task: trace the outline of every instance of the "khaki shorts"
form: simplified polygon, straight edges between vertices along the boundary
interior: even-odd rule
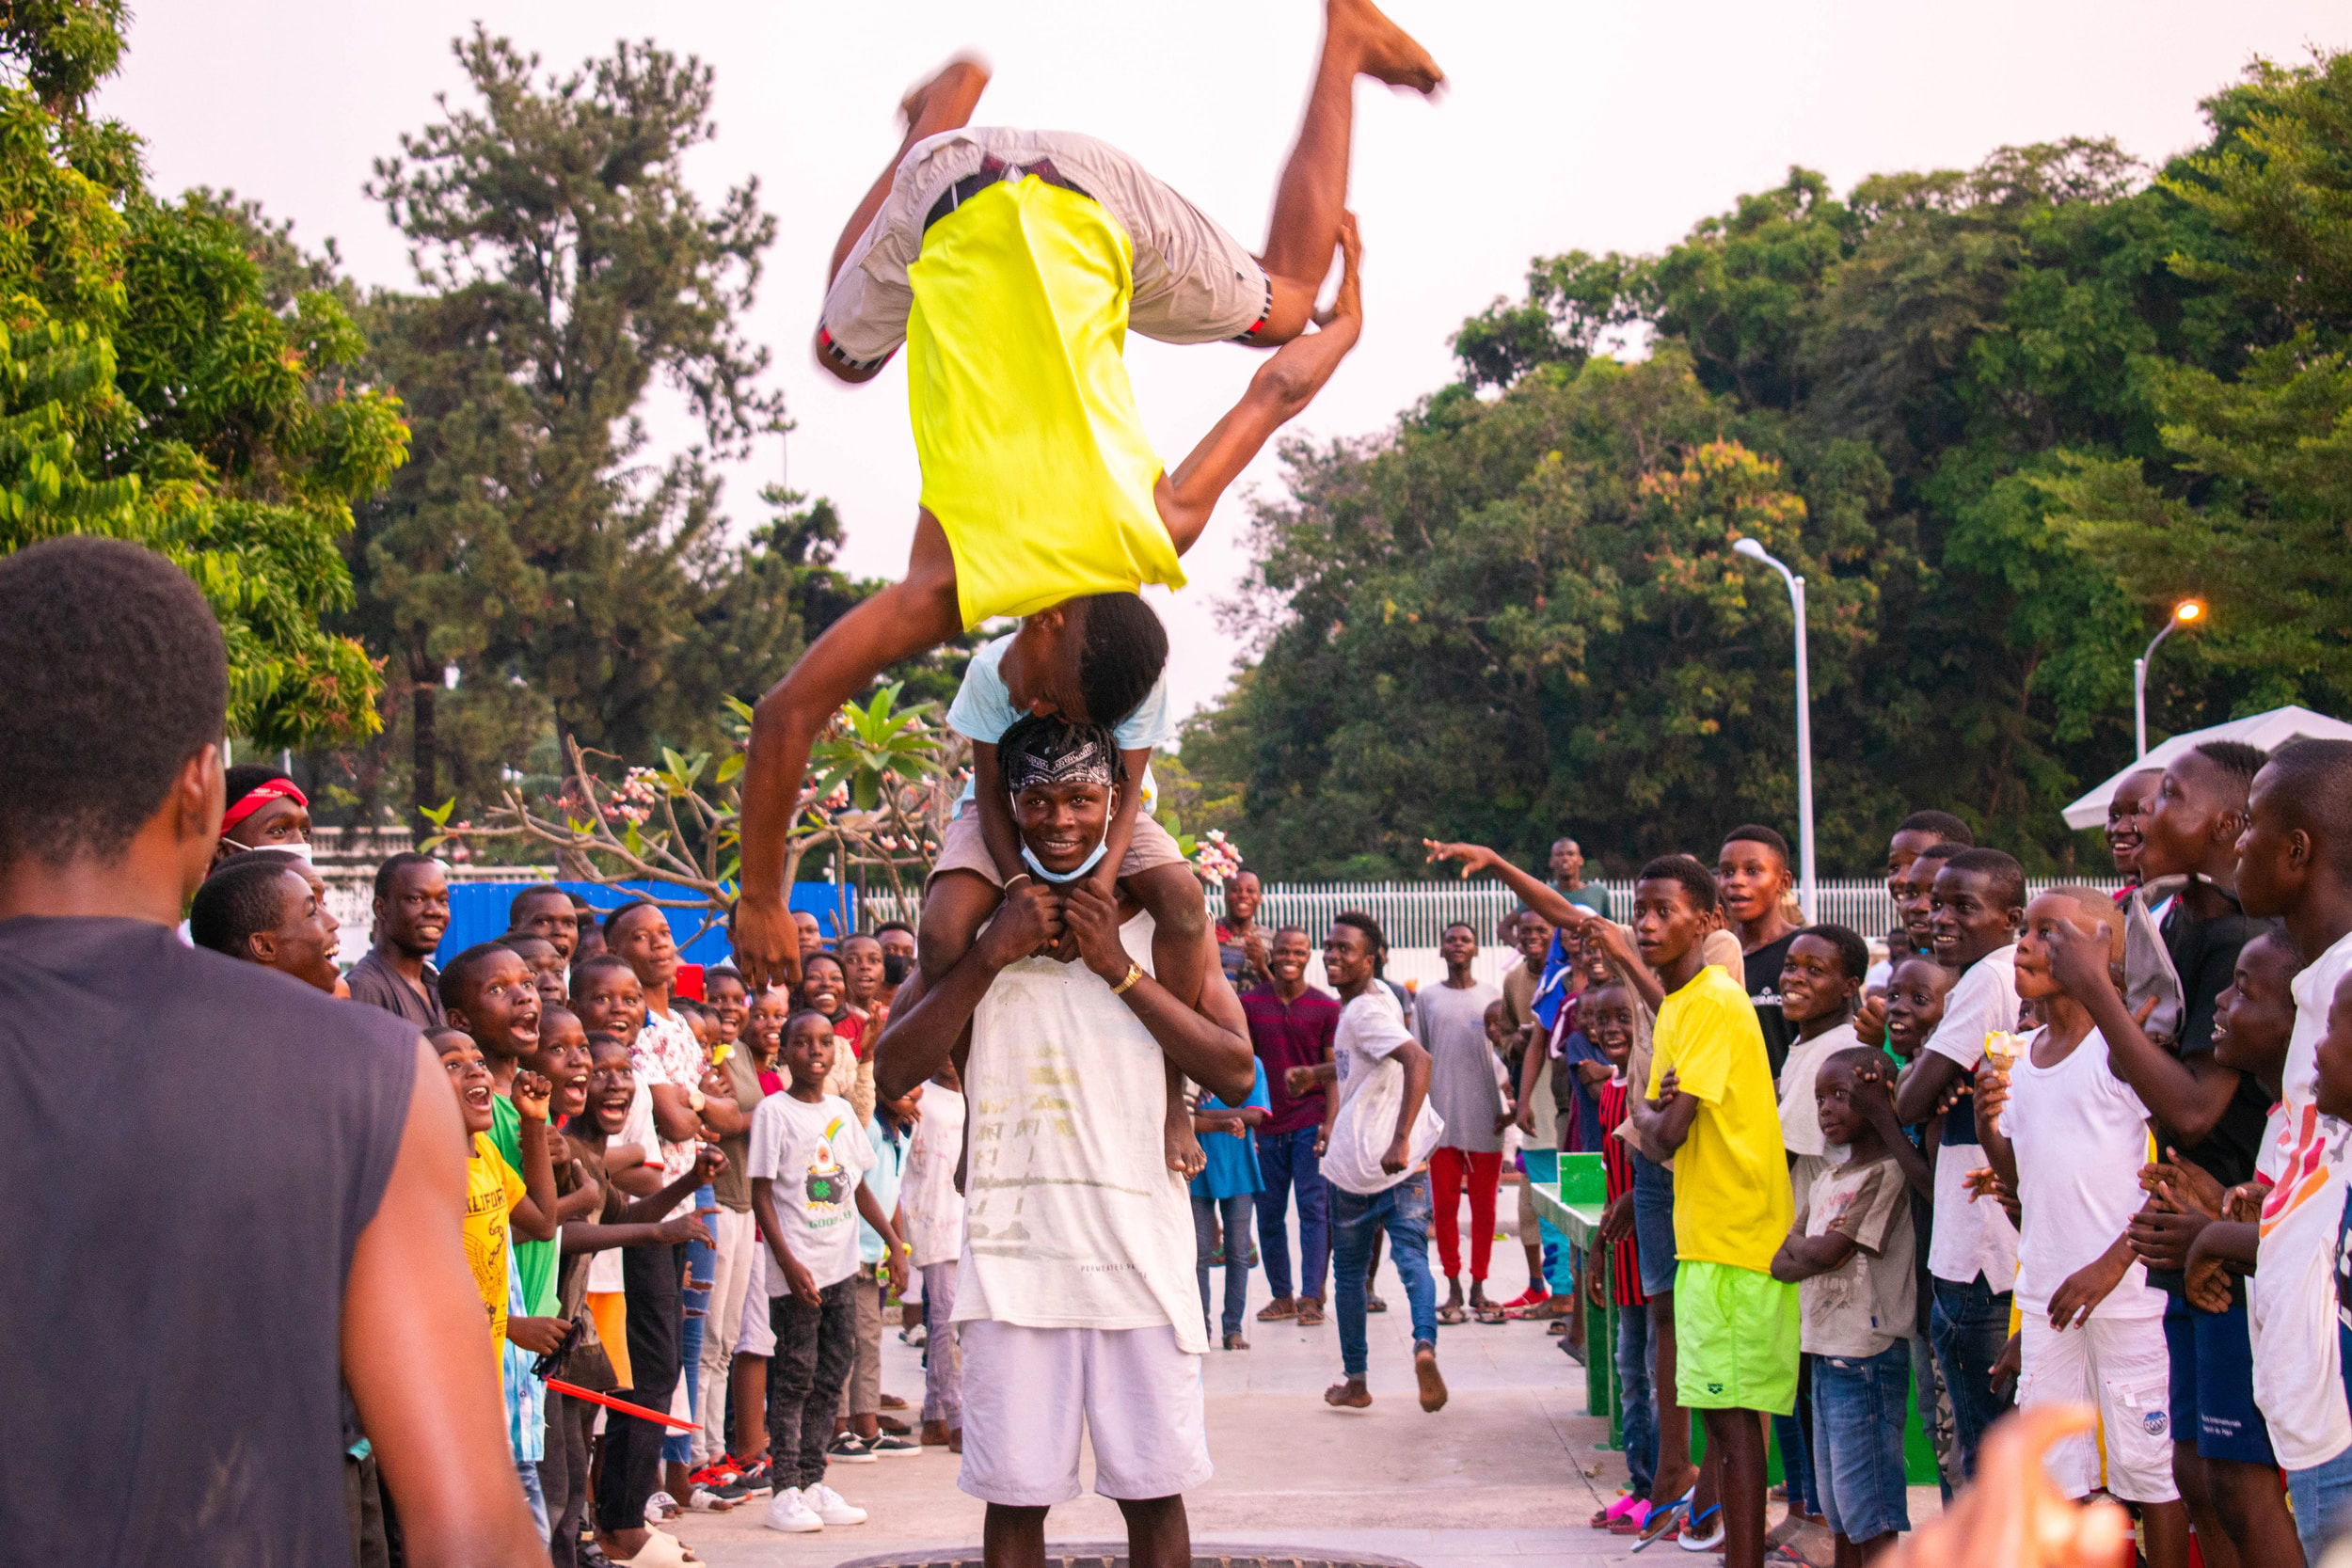
[[[1129,326],[1144,336],[1179,344],[1239,338],[1263,320],[1271,308],[1271,282],[1254,257],[1224,230],[1124,153],[1094,138],[1071,133],[967,127],[928,138],[910,149],[898,166],[890,195],[851,250],[826,295],[820,325],[843,357],[859,366],[879,365],[903,343],[914,297],[907,271],[919,255],[930,214],[953,184],[977,173],[991,156],[1017,170],[1047,159],[1062,180],[1101,203],[1128,234],[1133,249]]]
[[[1003,880],[985,844],[977,804],[968,801],[949,823],[942,839],[940,851],[930,874],[932,879],[948,871],[968,871],[983,877],[993,886],[1003,887]],[[1184,863],[1184,858],[1175,841],[1156,820],[1138,813],[1128,850],[1120,869],[1123,879],[1165,865]]]

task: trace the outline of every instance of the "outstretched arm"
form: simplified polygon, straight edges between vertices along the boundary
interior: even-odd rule
[[[836,620],[755,706],[742,788],[740,892],[733,921],[733,947],[747,986],[798,983],[798,936],[787,907],[784,881],[788,834],[797,811],[811,746],[834,715],[887,666],[949,641],[961,629],[953,560],[938,522],[925,513],[918,521],[907,576]]]
[[[1361,326],[1359,275],[1360,245],[1352,214],[1342,225],[1343,277],[1329,316],[1317,332],[1297,336],[1282,345],[1254,374],[1242,399],[1161,483],[1154,497],[1179,556],[1186,552],[1203,531],[1221,495],[1257,455],[1276,430],[1301,412],[1327,383],[1359,339]]]

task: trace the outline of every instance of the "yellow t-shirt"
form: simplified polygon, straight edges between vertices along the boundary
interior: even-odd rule
[[[509,1213],[514,1204],[526,1194],[525,1182],[502,1159],[485,1132],[473,1137],[473,1151],[467,1164],[468,1183],[464,1238],[467,1259],[487,1317],[494,1360],[502,1366],[501,1348],[505,1336],[510,1234]]]
[[[1740,983],[1714,965],[1704,965],[1695,978],[1665,999],[1655,1022],[1648,1094],[1654,1097],[1667,1070],[1678,1072],[1678,1089],[1702,1102],[1687,1138],[1674,1161],[1675,1226],[1677,1259],[1769,1272],[1772,1259],[1790,1230],[1794,1209],[1772,1078],[1756,1012]]]
[[[1163,468],[1142,428],[1122,355],[1132,286],[1133,241],[1100,203],[1031,176],[988,186],[931,227],[908,275],[914,297],[908,326],[909,404],[923,479],[921,504],[939,521],[954,556],[963,624],[1036,612],[1073,597],[1185,581],[1152,492]]]

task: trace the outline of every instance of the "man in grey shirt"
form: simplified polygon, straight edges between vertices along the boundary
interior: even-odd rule
[[[444,1019],[436,969],[429,960],[439,945],[450,920],[449,888],[445,868],[430,855],[406,850],[388,857],[374,877],[373,947],[346,975],[351,1000],[390,1011],[423,1031],[443,1026]]]
[[[1502,1085],[1501,1064],[1486,1032],[1486,1013],[1503,1001],[1497,988],[1475,981],[1470,972],[1478,952],[1477,932],[1468,923],[1455,923],[1442,932],[1439,951],[1449,972],[1443,984],[1420,990],[1412,1016],[1412,1031],[1432,1058],[1430,1100],[1445,1126],[1430,1167],[1437,1242],[1450,1294],[1438,1312],[1439,1323],[1459,1323],[1466,1318],[1458,1214],[1460,1194],[1467,1183],[1471,1210],[1469,1308],[1483,1314],[1494,1310],[1485,1292],[1494,1230],[1504,1128],[1512,1113]]]

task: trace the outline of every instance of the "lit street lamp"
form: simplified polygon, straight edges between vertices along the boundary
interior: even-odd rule
[[[2167,623],[2152,640],[2140,657],[2135,660],[2134,674],[2136,761],[2147,756],[2146,685],[2149,663],[2159,645],[2177,628],[2195,623],[2203,616],[2206,607],[2201,599],[2189,598],[2176,604]]]
[[[1783,578],[1790,596],[1794,624],[1794,673],[1797,702],[1798,801],[1799,812],[1801,903],[1806,922],[1818,921],[1816,863],[1809,712],[1809,691],[1804,579],[1767,552],[1757,540],[1743,536],[1733,540],[1733,552],[1770,566]]]

